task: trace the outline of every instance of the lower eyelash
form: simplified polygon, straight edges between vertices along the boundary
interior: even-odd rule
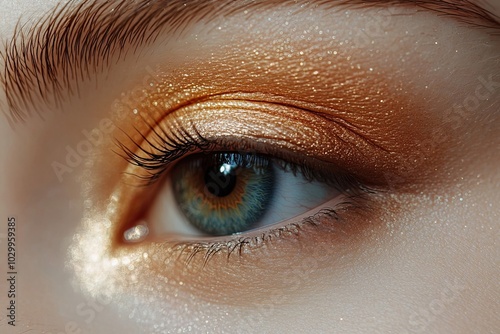
[[[275,239],[281,239],[286,236],[292,236],[299,237],[301,232],[306,226],[317,227],[326,224],[339,224],[344,221],[340,212],[352,208],[362,208],[360,201],[364,196],[359,195],[346,198],[346,200],[337,204],[335,208],[323,208],[313,215],[304,218],[297,222],[288,223],[284,225],[266,230],[262,232],[250,231],[246,234],[254,234],[250,236],[228,236],[225,240],[189,241],[172,243],[168,242],[163,244],[171,249],[178,254],[178,259],[184,258],[184,263],[188,265],[198,256],[202,256],[203,264],[204,268],[212,258],[218,254],[224,254],[228,260],[234,255],[243,256],[246,251],[250,249],[255,249],[259,247],[264,247]]]

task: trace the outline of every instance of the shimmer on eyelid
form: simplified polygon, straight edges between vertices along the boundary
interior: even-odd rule
[[[386,174],[398,175],[399,171],[408,169],[415,146],[427,136],[436,120],[428,112],[422,112],[423,107],[405,92],[410,88],[390,81],[391,73],[368,58],[353,55],[349,45],[336,42],[325,43],[283,40],[269,40],[264,37],[241,41],[236,52],[231,45],[212,53],[209,59],[195,59],[176,65],[176,69],[159,71],[146,85],[133,90],[115,103],[115,115],[117,119],[124,119],[122,128],[127,129],[127,124],[134,124],[143,134],[126,131],[137,143],[142,141],[141,135],[147,135],[149,125],[140,120],[145,116],[160,124],[165,117],[181,117],[177,123],[194,122],[202,137],[218,138],[222,135],[249,140],[251,131],[237,126],[243,115],[244,125],[262,129],[253,133],[252,141],[259,137],[277,141],[277,133],[288,134],[288,140],[281,136],[283,147],[325,161],[334,162],[359,176],[370,174],[372,179],[383,180]],[[439,165],[440,158],[429,159]],[[265,46],[272,44],[278,46],[274,49]],[[251,120],[253,107],[255,119]],[[269,129],[264,129],[267,122]]]

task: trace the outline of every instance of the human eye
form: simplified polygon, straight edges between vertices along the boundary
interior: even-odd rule
[[[273,139],[258,147],[255,142],[248,141],[244,144],[240,141],[222,136],[211,141],[204,138],[193,122],[190,132],[179,123],[175,128],[168,123],[159,128],[151,126],[150,137],[143,136],[145,145],[136,144],[137,153],[120,144],[122,154],[132,166],[126,173],[149,187],[163,177],[165,185],[161,186],[150,213],[146,212],[138,225],[125,229],[124,239],[129,242],[136,242],[145,238],[150,231],[156,240],[159,234],[172,239],[200,235],[205,237],[234,235],[237,239],[222,242],[198,244],[194,249],[221,250],[225,247],[225,251],[237,249],[238,245],[247,244],[251,241],[258,243],[282,233],[298,233],[303,223],[316,225],[320,220],[320,216],[339,219],[338,210],[360,200],[362,194],[369,192],[368,188],[364,188],[350,175],[321,160],[294,154],[289,150],[273,147]],[[186,123],[189,116],[180,116]],[[252,232],[253,238],[248,236],[248,231]]]
[[[199,279],[207,279],[215,272],[228,272],[220,260],[247,256],[251,262],[260,257],[280,257],[286,255],[279,247],[266,254],[259,253],[279,242],[291,245],[304,239],[321,235],[325,238],[348,235],[353,224],[347,220],[361,220],[370,206],[369,196],[374,198],[386,183],[383,173],[388,169],[376,168],[375,160],[389,159],[388,148],[381,147],[348,121],[335,119],[333,110],[316,103],[306,102],[273,91],[271,95],[247,91],[234,93],[225,91],[201,97],[186,94],[172,102],[170,94],[164,94],[164,90],[175,91],[170,84],[172,73],[166,73],[144,91],[145,98],[138,103],[126,106],[134,118],[132,132],[121,128],[114,134],[115,153],[126,161],[122,177],[113,191],[111,210],[103,215],[115,221],[112,231],[117,241],[109,245],[118,253],[138,249],[135,253],[150,257],[152,253],[166,263],[167,271],[178,272],[184,283],[192,279],[191,271],[196,271]],[[91,243],[97,236],[89,233]],[[195,94],[207,94],[204,88]],[[373,168],[367,168],[366,164],[373,164]],[[241,203],[236,209],[234,202]]]
[[[164,213],[167,218],[165,223],[177,221],[184,217],[190,222],[176,223],[174,231],[169,231],[167,226],[152,226],[155,231],[165,230],[161,234],[182,233],[188,233],[209,236],[239,235],[243,232],[262,228],[277,222],[281,222],[312,210],[317,206],[341,195],[338,178],[335,174],[324,176],[307,166],[294,164],[263,155],[225,151],[214,153],[197,154],[179,162],[166,177],[166,188],[160,191],[161,200],[151,209],[156,212],[156,220]],[[328,186],[323,181],[329,182]]]
[[[498,225],[499,145],[498,93],[500,89],[498,18],[469,1],[370,2],[358,1],[185,1],[113,1],[69,1],[29,30],[21,23],[0,54],[0,104],[8,122],[0,124],[9,135],[0,150],[6,172],[1,174],[5,207],[17,214],[20,247],[19,294],[19,308],[18,319],[27,331],[78,333],[275,332],[487,332],[494,328],[495,287]]]
[[[377,57],[364,58],[356,49],[359,41],[340,36],[330,29],[324,11],[312,11],[324,21],[317,27],[314,15],[302,17],[293,26],[306,34],[279,34],[291,21],[281,18],[272,34],[242,37],[234,48],[236,36],[244,36],[244,27],[237,25],[240,35],[227,28],[216,29],[217,38],[195,39],[187,43],[162,46],[157,54],[170,53],[170,58],[157,57],[158,65],[145,60],[142,68],[150,68],[146,78],[130,79],[123,91],[108,97],[116,127],[110,135],[113,139],[98,156],[91,156],[92,171],[82,184],[95,184],[94,175],[111,175],[101,202],[95,202],[95,190],[86,193],[92,205],[84,212],[82,229],[71,248],[71,258],[83,285],[88,284],[87,277],[94,277],[92,293],[118,289],[119,295],[140,282],[150,282],[164,305],[175,304],[191,296],[203,303],[217,301],[223,305],[244,305],[264,299],[268,293],[296,283],[285,274],[303,265],[297,258],[312,261],[306,271],[312,281],[326,274],[321,268],[335,268],[337,262],[366,248],[377,233],[386,229],[388,216],[397,216],[404,206],[402,198],[415,198],[431,184],[445,183],[439,176],[450,145],[424,146],[416,155],[414,149],[428,137],[433,125],[441,122],[428,101],[403,93],[411,87],[386,78],[395,67],[384,68]],[[204,220],[214,211],[193,208],[188,201],[197,201],[196,195],[182,193],[202,188],[203,200],[207,201],[205,185],[185,185],[205,173],[206,165],[230,165],[237,161],[254,169],[269,161],[275,173],[282,172],[287,181],[305,178],[307,186],[318,186],[328,191],[301,210],[288,213],[280,207],[277,219],[253,218],[256,226],[214,230],[208,234],[214,223],[225,224],[230,219],[219,219],[206,226],[204,234],[186,230],[195,219]],[[263,279],[256,284],[252,273],[259,271]],[[161,200],[170,191],[172,200]],[[190,53],[189,47],[197,47],[198,53]],[[119,280],[130,275],[130,281]],[[121,284],[110,284],[116,278]],[[273,209],[271,202],[264,208]]]

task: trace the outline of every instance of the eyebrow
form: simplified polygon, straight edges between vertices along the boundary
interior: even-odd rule
[[[264,1],[217,1],[195,0],[190,1],[168,0],[142,1],[114,0],[103,2],[96,0],[78,2],[71,0],[64,5],[56,7],[34,26],[26,30],[21,23],[17,24],[12,38],[6,42],[0,50],[0,61],[4,66],[0,73],[0,83],[5,93],[7,108],[1,108],[11,125],[24,120],[31,115],[35,100],[49,106],[60,106],[64,99],[78,92],[77,82],[88,80],[94,75],[111,67],[112,61],[119,61],[130,53],[155,42],[164,33],[180,33],[191,24],[198,22],[208,22],[214,19],[245,11],[253,12],[273,6],[287,6],[286,2],[274,0]],[[318,0],[317,3],[331,7],[348,6],[359,8],[378,6],[394,6],[409,5],[452,17],[464,23],[488,30],[495,34],[500,34],[500,22],[498,17],[476,3],[466,0],[415,0]]]

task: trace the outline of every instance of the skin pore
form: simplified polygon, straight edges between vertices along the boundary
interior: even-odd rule
[[[45,91],[47,80],[24,82],[31,90],[22,96],[12,83],[0,89],[0,107],[6,116],[0,124],[2,140],[0,182],[2,217],[16,216],[18,249],[17,328],[0,323],[8,332],[87,333],[227,332],[452,333],[490,332],[499,327],[498,248],[500,131],[500,42],[497,28],[475,17],[463,20],[437,14],[432,4],[422,7],[392,3],[379,6],[345,6],[336,1],[280,4],[271,1],[263,7],[235,10],[174,29],[160,31],[154,40],[137,47],[129,40],[122,46],[129,51],[90,63],[93,71],[55,70],[53,78],[64,84]],[[339,174],[347,174],[370,190],[353,199],[333,204],[339,216],[320,217],[316,224],[278,225],[284,229],[263,235],[255,231],[243,246],[236,237],[202,239],[196,235],[183,238],[195,243],[175,247],[181,237],[154,233],[154,225],[168,231],[169,223],[156,208],[177,205],[163,200],[172,166],[184,159],[183,154],[170,163],[154,183],[138,186],[138,176],[148,176],[150,171],[122,158],[128,151],[142,160],[160,151],[155,144],[182,133],[214,142],[214,151],[252,151]],[[26,13],[21,23],[54,8],[58,1],[39,1],[40,14],[0,2],[10,15],[0,28],[2,39],[10,40],[20,13]],[[124,243],[123,232],[145,220],[152,232],[140,243]],[[24,117],[22,123],[9,116],[12,109]],[[35,68],[30,66],[19,78],[29,79]],[[1,307],[8,304],[5,292],[0,293]],[[328,205],[307,208],[314,214]],[[120,11],[110,4],[104,12]],[[484,7],[495,11],[493,2]],[[68,62],[66,70],[77,64]]]

